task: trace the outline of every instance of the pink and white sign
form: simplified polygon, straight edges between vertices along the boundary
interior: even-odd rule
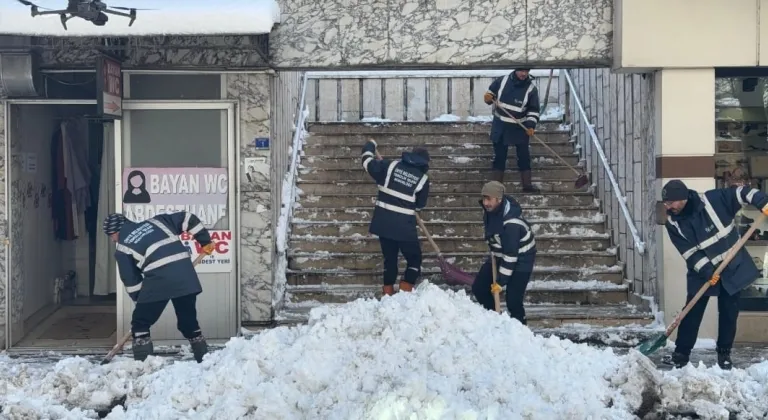
[[[229,182],[227,168],[125,168],[122,176],[124,213],[130,220],[139,221],[152,217],[157,214],[170,213],[183,210],[188,211],[198,216],[205,226],[210,229],[221,219],[227,216],[228,190]]]
[[[171,213],[184,210],[195,214],[203,223],[216,243],[216,249],[213,254],[204,258],[196,268],[197,272],[219,273],[232,271],[231,230],[213,230],[216,224],[227,215],[228,193],[228,174],[226,168],[126,168],[123,172],[123,212],[128,219],[136,222],[145,220],[158,214]],[[190,251],[190,256],[193,261],[199,253],[199,244],[187,234],[182,234],[180,238]]]

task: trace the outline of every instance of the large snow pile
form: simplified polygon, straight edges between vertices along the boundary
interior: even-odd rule
[[[664,403],[683,410],[697,410],[716,419],[725,410],[764,414],[768,365],[757,365],[747,370],[696,369],[692,367],[670,374],[660,374],[648,359],[635,353],[625,357],[612,352],[557,339],[537,336],[514,320],[483,309],[471,302],[464,292],[447,292],[425,282],[412,294],[400,294],[377,301],[361,299],[340,307],[322,307],[312,310],[309,325],[268,330],[249,339],[232,339],[224,349],[207,356],[203,363],[166,361],[155,356],[142,363],[121,358],[106,366],[96,366],[81,358],[68,358],[45,370],[0,359],[0,404],[3,418],[79,419],[97,416],[91,409],[102,409],[126,395],[125,408],[115,407],[107,419],[223,419],[246,418],[291,419],[587,419],[633,419],[642,402],[655,402],[660,391]]]

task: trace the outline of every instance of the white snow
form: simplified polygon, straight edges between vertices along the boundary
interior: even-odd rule
[[[437,122],[454,122],[461,121],[461,117],[451,114],[443,114],[438,117],[430,121]]]
[[[275,23],[280,23],[280,9],[278,3],[274,0],[165,0],[161,2],[154,0],[132,0],[128,2],[115,2],[116,5],[156,10],[137,10],[137,16],[133,25],[129,27],[130,18],[110,14],[108,22],[103,26],[97,26],[92,23],[79,18],[72,18],[67,23],[68,30],[64,29],[57,14],[32,17],[30,8],[16,1],[2,1],[0,7],[0,34],[14,34],[38,36],[136,36],[159,35],[212,35],[265,34],[270,33]],[[64,0],[55,2],[32,1],[43,7],[56,10],[67,5]]]
[[[319,307],[311,310],[308,325],[270,329],[246,338],[232,338],[224,349],[208,355],[202,364],[151,357],[144,363],[121,357],[102,367],[75,356],[43,367],[21,363],[0,356],[0,405],[3,419],[53,418],[62,420],[92,418],[116,399],[127,396],[125,409],[117,407],[105,418],[115,420],[268,418],[273,419],[416,419],[631,419],[643,400],[642,392],[659,393],[657,401],[671,409],[696,412],[704,418],[727,418],[728,412],[741,414],[739,418],[762,418],[768,408],[768,362],[728,372],[700,366],[662,373],[645,357],[633,351],[627,356],[618,356],[610,349],[600,349],[555,338],[538,336],[508,316],[484,310],[463,292],[454,293],[425,282],[413,292],[377,299],[360,299],[345,305]]]
[[[390,119],[375,117],[366,117],[362,119],[359,121],[366,123],[377,123],[388,122],[392,122],[392,120]]]

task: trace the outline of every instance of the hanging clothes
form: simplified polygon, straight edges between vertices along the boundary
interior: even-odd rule
[[[90,204],[90,196],[89,187],[91,178],[87,160],[88,152],[87,124],[84,119],[74,120],[70,119],[61,122],[59,127],[53,135],[51,146],[51,155],[53,164],[52,177],[52,217],[54,221],[54,235],[56,239],[67,240],[73,240],[77,238],[80,231],[80,219],[79,215],[83,214]]]

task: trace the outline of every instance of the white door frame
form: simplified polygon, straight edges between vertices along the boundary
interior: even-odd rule
[[[13,240],[11,227],[14,223],[11,208],[11,196],[10,192],[12,159],[11,152],[11,105],[97,105],[97,100],[59,99],[3,99],[0,103],[1,109],[4,113],[5,122],[4,126],[5,134],[5,165],[4,169],[5,183],[3,187],[5,195],[5,219],[6,237],[2,246],[6,249],[5,262],[6,271],[3,276],[5,291],[5,309],[4,313],[5,321],[4,331],[5,335],[3,348],[8,351],[13,345],[11,310],[12,294],[11,278],[12,274],[11,262],[12,258],[12,249],[11,244]],[[24,337],[16,337],[17,342]]]
[[[229,195],[228,199],[230,231],[234,232],[237,239],[234,263],[234,270],[236,284],[234,296],[230,296],[230,305],[234,306],[235,314],[234,319],[236,324],[231,328],[237,336],[241,322],[241,304],[240,265],[238,261],[240,257],[240,210],[237,198],[237,190],[239,183],[239,148],[236,141],[239,130],[236,101],[226,100],[195,100],[191,101],[169,100],[123,100],[123,109],[127,111],[136,110],[222,110],[227,111],[226,116],[222,117],[227,125],[227,155],[222,158],[227,160]],[[123,120],[116,120],[114,125],[115,131],[115,212],[123,212],[122,193],[122,180],[124,143],[123,130],[128,129],[129,125],[126,121],[130,121],[130,113],[123,114]],[[117,267],[115,265],[117,286],[117,335],[118,339],[128,332],[124,329],[124,325],[128,325],[123,318],[123,311],[126,304],[126,295]]]

